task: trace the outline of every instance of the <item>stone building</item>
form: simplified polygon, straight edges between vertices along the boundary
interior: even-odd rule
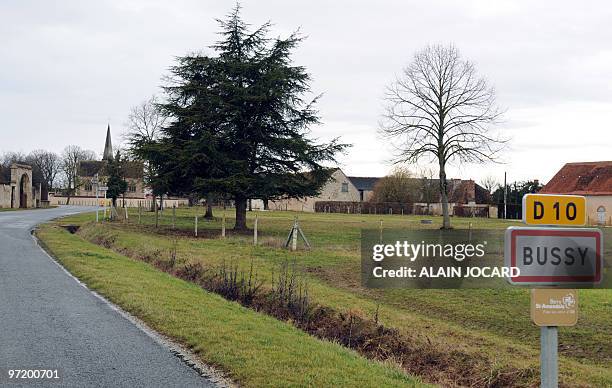
[[[337,168],[323,187],[319,195],[305,198],[293,198],[269,201],[269,210],[281,210],[315,212],[315,202],[344,202],[344,210],[350,202],[354,212],[364,211],[367,206],[359,204],[371,201],[376,183],[382,178],[374,177],[348,177],[341,169]],[[474,216],[495,218],[497,214],[497,207],[490,204],[490,195],[487,191],[472,180],[449,179],[447,183],[449,192],[449,213],[458,216]],[[409,212],[416,214],[442,215],[442,208],[437,179],[432,179],[427,183],[434,186],[433,194],[428,204],[424,198],[420,198],[414,203],[409,205]],[[252,209],[257,210],[263,209],[263,202],[259,200],[252,200]],[[416,187],[422,184],[422,179],[414,178]]]
[[[95,186],[93,180],[97,173],[101,187],[106,184],[108,177],[106,170],[107,163],[114,158],[110,128],[110,124],[107,128],[106,137],[102,160],[96,160],[84,161],[80,163],[77,172],[78,180],[79,184],[75,196],[78,197],[96,197]],[[128,189],[124,196],[127,198],[134,198],[141,199],[145,198],[145,191],[146,189],[143,178],[144,174],[144,167],[142,163],[138,161],[128,161],[123,165],[124,173],[124,177],[128,185]]]
[[[585,162],[569,163],[565,164],[545,186],[541,189],[539,193],[546,194],[568,194],[585,196],[587,209],[587,223],[590,225],[612,225],[612,161],[601,161],[599,162]]]
[[[353,184],[359,192],[359,202],[366,202],[370,200],[373,196],[374,188],[376,184],[380,179],[379,177],[356,177],[350,176],[352,177],[348,177]]]
[[[14,163],[8,168],[2,168],[0,165],[0,208],[31,208],[36,207],[39,200],[39,190],[34,190],[32,184],[32,167],[24,164]]]
[[[315,212],[315,203],[319,201],[331,201],[352,202],[359,201],[360,193],[350,180],[341,169],[337,168],[331,175],[329,179],[321,189],[320,194],[316,196],[301,198],[292,198],[276,200],[270,200],[268,206],[269,210],[282,210]],[[252,209],[263,209],[263,201],[259,200],[252,200]]]
[[[454,178],[447,180],[447,185],[449,209],[449,214],[457,216],[463,216],[467,217],[474,216],[492,218],[497,218],[497,206],[491,204],[491,196],[489,192],[474,181],[470,179],[460,179]],[[443,213],[441,196],[438,189],[439,183],[439,179],[431,179],[426,182],[433,190],[431,191],[432,195],[428,204],[424,197],[414,203],[414,214],[442,215]],[[416,184],[422,184],[423,180],[419,179]]]

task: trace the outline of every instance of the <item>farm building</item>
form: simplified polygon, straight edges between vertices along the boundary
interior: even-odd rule
[[[269,210],[283,210],[313,212],[320,211],[359,213],[382,212],[406,213],[442,215],[442,208],[437,179],[428,180],[427,184],[432,192],[427,201],[426,195],[422,195],[418,202],[407,204],[397,204],[385,203],[375,204],[370,202],[373,194],[375,185],[381,179],[374,177],[348,177],[339,167],[333,173],[328,181],[323,187],[320,194],[316,197],[292,198],[269,201],[268,206]],[[490,194],[472,180],[450,179],[448,183],[449,197],[449,210],[452,215],[464,216],[496,217],[497,213],[496,207],[490,205]],[[263,201],[254,198],[251,203],[252,210],[260,210],[264,208]],[[413,178],[418,181],[415,186],[423,185],[423,181],[419,178]]]
[[[274,200],[269,201],[268,206],[269,210],[283,210],[313,212],[315,211],[315,203],[320,201],[355,202],[359,201],[360,193],[348,177],[344,173],[341,169],[337,168],[326,183],[322,188],[319,195],[315,197],[293,198]],[[253,199],[251,205],[253,209],[263,209],[263,201],[258,199]]]
[[[377,177],[356,177],[350,176],[352,177],[348,177],[351,182],[359,192],[359,201],[364,202],[369,201],[372,197],[376,183],[381,179]]]
[[[581,195],[586,197],[587,213],[587,222],[590,226],[595,224],[604,225],[612,225],[612,161],[603,161],[599,162],[585,162],[569,163],[565,164],[549,182],[543,187],[540,193],[545,194],[566,194]]]

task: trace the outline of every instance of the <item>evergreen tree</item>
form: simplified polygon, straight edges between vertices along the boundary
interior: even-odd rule
[[[249,198],[273,199],[283,197],[301,197],[316,194],[331,172],[321,164],[334,160],[334,155],[346,147],[335,139],[329,143],[318,143],[307,137],[309,127],[319,121],[314,105],[317,98],[307,102],[304,96],[310,92],[310,78],[303,67],[292,65],[291,53],[302,39],[296,32],[285,39],[268,39],[269,22],[252,32],[240,17],[240,9],[238,5],[225,21],[219,21],[221,28],[221,41],[211,47],[217,56],[195,54],[178,58],[165,87],[166,102],[159,106],[172,120],[163,128],[159,140],[143,148],[149,159],[156,161],[159,180],[174,193],[197,192],[204,196],[212,192],[230,196],[236,203],[236,229],[245,229],[247,202]]]
[[[128,187],[127,183],[124,178],[123,161],[121,156],[120,151],[117,151],[115,158],[107,161],[106,170],[108,177],[107,185],[108,189],[107,192],[107,197],[112,199],[112,203],[113,207],[116,207],[116,202],[117,198],[126,192]]]

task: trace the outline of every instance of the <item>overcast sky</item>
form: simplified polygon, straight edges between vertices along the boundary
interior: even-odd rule
[[[322,125],[312,128],[312,136],[327,139],[337,136],[354,146],[340,159],[343,170],[349,175],[380,176],[388,172],[391,147],[377,135],[384,89],[411,59],[416,51],[431,43],[453,43],[496,88],[498,103],[507,110],[504,122],[498,129],[512,139],[501,164],[452,166],[447,176],[476,179],[491,175],[501,181],[506,170],[510,181],[538,178],[545,182],[566,162],[612,160],[612,6],[609,2],[511,1],[251,1],[243,1],[243,19],[255,26],[271,20],[273,36],[285,36],[298,28],[308,37],[294,54],[296,64],[306,66],[313,78],[312,91],[324,94],[319,105]],[[114,144],[120,143],[129,108],[160,90],[161,78],[177,56],[200,50],[211,53],[208,47],[217,40],[215,18],[223,18],[234,5],[228,1],[162,1],[140,0],[53,1],[1,0],[0,13],[0,151],[60,150],[69,143],[102,153],[106,126],[110,122]]]

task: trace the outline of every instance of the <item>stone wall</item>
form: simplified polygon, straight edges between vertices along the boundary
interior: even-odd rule
[[[96,197],[92,197],[72,196],[68,204],[78,206],[96,206],[97,203],[100,206],[110,206],[111,200],[109,199],[99,198],[96,203]],[[126,198],[125,203],[125,207],[135,207],[152,208],[152,199],[140,198]],[[165,208],[170,208],[174,206],[179,207],[184,206],[188,206],[189,203],[188,199],[183,198],[175,199],[170,199],[164,198],[163,203]],[[49,195],[49,203],[51,206],[66,205],[68,201],[68,197],[62,196]],[[117,206],[123,207],[124,202],[122,198],[117,198]]]
[[[413,210],[412,204],[406,203],[384,202],[352,202],[330,201],[317,201],[315,204],[315,212],[328,213],[366,214],[388,214],[405,215],[412,214]]]
[[[11,185],[9,184],[0,184],[0,208],[10,208],[11,206]]]

